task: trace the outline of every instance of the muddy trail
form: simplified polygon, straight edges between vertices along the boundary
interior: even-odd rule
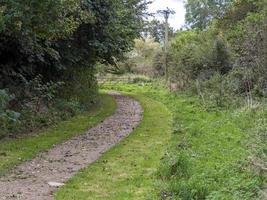
[[[33,160],[24,163],[18,166],[8,174],[0,179],[0,200],[49,200],[53,199],[53,193],[81,169],[86,167],[91,163],[98,159],[101,155],[121,140],[130,134],[138,125],[142,118],[143,111],[139,103],[131,98],[114,92],[111,95],[115,97],[117,104],[117,109],[114,114],[95,127],[90,129],[86,133],[73,138],[61,144],[56,146],[50,150],[41,154]]]

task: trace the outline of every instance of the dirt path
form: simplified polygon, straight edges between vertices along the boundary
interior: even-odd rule
[[[81,169],[87,166],[122,139],[131,133],[137,126],[141,120],[143,111],[139,103],[131,98],[116,93],[112,93],[117,102],[117,110],[114,115],[108,118],[104,122],[89,130],[86,134],[78,136],[55,147],[47,152],[43,153],[33,160],[20,165],[12,172],[8,175],[0,179],[0,200],[49,200],[53,199],[52,193],[61,185],[72,177]]]

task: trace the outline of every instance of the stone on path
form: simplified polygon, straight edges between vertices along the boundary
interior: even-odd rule
[[[59,187],[64,186],[64,183],[54,182],[48,182],[48,185],[52,187]]]

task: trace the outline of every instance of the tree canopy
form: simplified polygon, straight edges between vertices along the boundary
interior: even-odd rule
[[[4,0],[0,4],[0,56],[1,62],[0,67],[1,85],[6,85],[10,78],[14,78],[18,74],[23,74],[27,76],[33,76],[37,74],[43,74],[47,79],[56,78],[60,75],[62,70],[74,65],[81,65],[86,67],[93,66],[96,61],[112,63],[113,57],[119,58],[133,47],[135,38],[139,37],[143,26],[143,17],[148,2],[141,0],[133,0],[129,1],[117,0],[88,0],[86,1],[76,0]]]
[[[165,33],[165,23],[160,21],[156,19],[153,19],[153,20],[146,23],[145,30],[145,35],[154,38],[155,41],[159,43],[164,43]],[[169,32],[169,38],[173,37],[175,32],[173,28],[168,24]]]
[[[188,0],[185,5],[186,9],[186,25],[192,28],[197,28],[201,30],[204,30],[214,18],[222,18],[225,12],[228,7],[234,0]]]

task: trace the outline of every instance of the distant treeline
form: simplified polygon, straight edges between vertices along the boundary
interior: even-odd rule
[[[168,72],[167,74],[169,82],[174,86],[176,90],[190,90],[200,95],[204,101],[211,100],[218,105],[223,106],[233,102],[239,102],[242,98],[250,106],[258,100],[262,101],[267,95],[267,1],[265,0],[188,0],[185,5],[186,9],[186,22],[185,26],[174,34],[172,30],[170,32],[171,40],[169,44],[167,59]],[[163,41],[162,33],[163,31],[162,24],[152,21],[148,26],[149,35],[154,38],[136,40],[134,51],[128,55],[128,60],[120,65],[126,71],[141,73],[152,76],[160,77],[165,75],[165,71],[164,67],[165,57],[161,47],[158,43]]]

